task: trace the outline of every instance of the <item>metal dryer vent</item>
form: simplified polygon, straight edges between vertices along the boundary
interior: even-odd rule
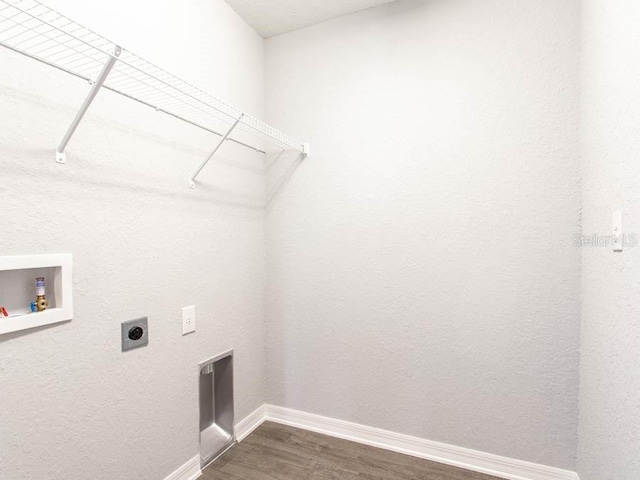
[[[200,449],[201,467],[205,466],[216,458],[233,445],[235,441],[234,428],[233,350],[231,350],[199,364],[199,400],[200,422]]]

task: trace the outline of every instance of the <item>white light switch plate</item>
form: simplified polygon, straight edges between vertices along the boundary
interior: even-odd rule
[[[614,252],[622,252],[624,247],[623,225],[622,222],[622,210],[617,210],[619,211],[614,212],[612,219],[613,237],[613,248]]]
[[[182,307],[182,334],[185,335],[190,333],[195,332],[195,323],[196,319],[195,310],[195,306],[191,306],[187,307]]]

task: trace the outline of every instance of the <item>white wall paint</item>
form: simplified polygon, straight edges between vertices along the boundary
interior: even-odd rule
[[[582,480],[635,480],[640,478],[640,363],[640,290],[639,286],[640,266],[639,247],[629,248],[623,253],[614,254],[611,248],[583,248],[582,301],[581,381],[578,471]],[[581,80],[582,90],[583,221],[584,234],[611,235],[611,216],[616,209],[623,208],[626,233],[640,235],[640,93],[638,89],[638,77],[640,73],[640,9],[635,1],[582,0],[583,47]]]
[[[577,71],[578,43],[578,1],[441,0],[412,2],[406,0],[267,40],[267,116],[272,123],[311,142],[313,151],[271,205],[267,223],[268,261],[267,320],[270,403],[511,457],[572,469],[575,465],[577,420],[580,254],[571,241],[579,230],[578,98]]]
[[[627,232],[638,233],[638,125],[640,106],[634,78],[638,14],[634,2],[582,1],[583,63],[581,79],[576,78],[577,1],[404,1],[268,41],[267,114],[274,123],[313,143],[313,153],[270,205],[268,222],[270,402],[517,458],[573,469],[576,439],[579,252],[570,245],[578,224],[577,85],[582,84],[583,232],[609,234],[611,211],[624,206]],[[86,84],[0,49],[2,205],[0,255],[70,251],[75,255],[76,316],[73,323],[0,337],[0,382],[8,399],[0,414],[0,472],[7,478],[162,478],[197,452],[195,363],[230,346],[236,348],[238,419],[264,401],[262,175],[256,157],[233,150],[204,173],[202,188],[188,192],[185,179],[211,147],[212,138],[104,91],[70,145],[68,166],[53,165],[52,152],[87,90]],[[636,319],[638,262],[633,250],[620,255],[595,248],[582,250],[582,354],[578,469],[583,480],[635,480],[640,474],[640,425],[634,418],[640,386],[634,374],[640,362]],[[262,42],[222,1],[103,3],[51,0],[49,4],[254,114],[262,114]],[[144,314],[151,318],[151,346],[125,355],[119,352],[119,321]],[[180,337],[179,307],[198,303],[197,335]],[[268,188],[279,186],[293,160],[288,157],[272,166]]]
[[[210,150],[217,139],[109,92],[101,92],[68,148],[67,165],[54,164],[54,150],[89,88],[86,83],[0,48],[0,170],[2,174],[0,221],[0,255],[73,252],[75,317],[70,324],[0,336],[0,382],[4,404],[0,410],[0,476],[3,480],[58,479],[161,479],[198,453],[197,362],[230,348],[236,349],[236,413],[239,420],[264,402],[263,306],[264,302],[263,181],[259,157],[229,148],[221,157],[229,162],[212,164],[203,172],[202,183],[194,192],[188,189],[189,176]],[[251,113],[263,114],[263,42],[222,0],[81,2],[74,0],[49,0],[49,4]],[[120,321],[149,315],[150,346],[124,354],[120,352]],[[197,334],[181,337],[180,307],[197,304]]]
[[[388,3],[395,0],[306,0],[302,3],[298,0],[226,0],[238,14],[262,36],[266,38],[318,23],[369,8]]]

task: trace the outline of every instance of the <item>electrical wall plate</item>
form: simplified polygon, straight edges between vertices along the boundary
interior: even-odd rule
[[[187,307],[182,307],[182,334],[183,336],[193,332],[195,332],[196,327],[195,326],[195,306],[191,306]]]
[[[148,345],[148,317],[142,317],[137,319],[122,322],[121,327],[122,352]]]
[[[612,219],[613,239],[613,252],[622,252],[624,249],[624,242],[623,219],[623,214],[622,210],[618,210],[613,213]]]

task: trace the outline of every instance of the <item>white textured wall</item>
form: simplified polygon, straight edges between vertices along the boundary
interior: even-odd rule
[[[226,149],[227,164],[212,164],[203,174],[202,183],[195,192],[188,189],[188,178],[218,139],[109,92],[102,92],[69,145],[67,165],[54,164],[54,150],[89,88],[86,83],[0,48],[0,255],[73,252],[75,317],[71,323],[0,336],[0,382],[3,402],[0,411],[0,479],[5,480],[141,480],[160,480],[198,453],[197,362],[230,348],[236,349],[236,418],[241,419],[264,402],[264,217],[262,208],[263,176],[258,168],[261,158]],[[51,0],[47,3],[253,114],[263,114],[263,45],[261,39],[221,0],[79,2],[75,0]],[[127,353],[120,353],[120,321],[149,315],[150,346]],[[197,333],[181,337],[180,307],[197,304]]]
[[[402,1],[273,38],[266,42],[267,116],[272,123],[312,143],[312,157],[303,162],[270,206],[267,224],[268,262],[268,361],[271,403],[558,467],[574,468],[577,438],[580,253],[570,242],[579,228],[578,97],[578,2],[571,0],[454,0]]]
[[[640,247],[630,248],[622,253],[613,253],[611,248],[583,248],[580,418],[578,468],[581,480],[637,480],[640,476],[640,325],[640,287]],[[582,0],[583,47],[581,79],[582,92],[583,212],[583,230],[585,234],[611,235],[611,213],[624,207],[624,223],[627,234],[640,234],[640,92],[637,87],[640,71],[640,6],[633,0]]]

